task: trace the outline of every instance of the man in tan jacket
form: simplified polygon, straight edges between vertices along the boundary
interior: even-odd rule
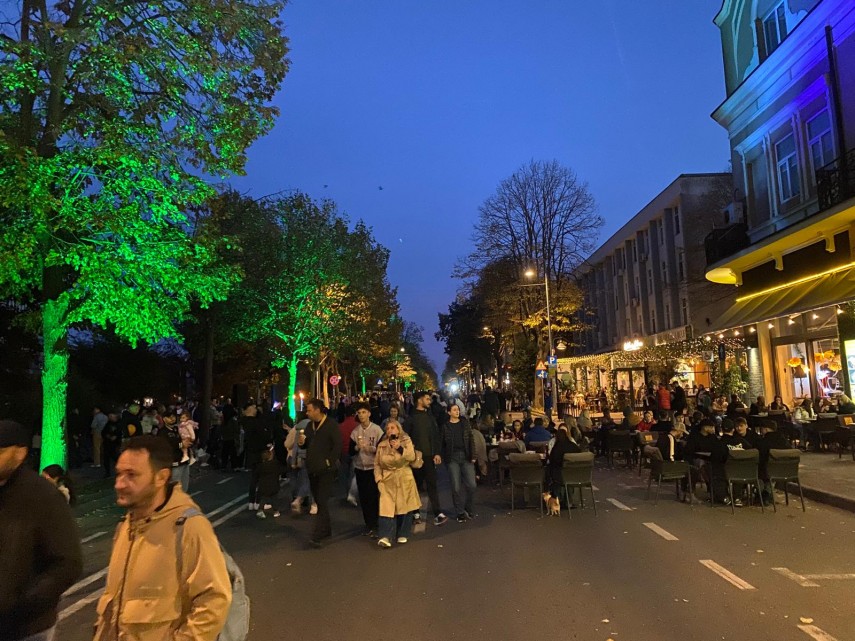
[[[151,436],[141,436],[130,440],[117,462],[115,487],[118,505],[127,508],[128,513],[118,527],[114,539],[105,592],[98,602],[95,641],[215,641],[225,623],[232,597],[230,582],[224,558],[210,522],[200,515],[181,521],[186,511],[199,508],[171,479],[173,454],[166,439]],[[179,531],[181,551],[177,548]]]

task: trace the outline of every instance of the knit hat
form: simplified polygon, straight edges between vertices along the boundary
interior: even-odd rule
[[[11,420],[0,420],[0,447],[29,447],[31,443],[31,433],[21,424]]]

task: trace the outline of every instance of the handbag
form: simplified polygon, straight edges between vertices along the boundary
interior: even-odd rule
[[[410,467],[413,469],[418,469],[422,468],[424,464],[424,460],[422,452],[418,450],[414,450],[415,454],[415,459],[409,463]]]

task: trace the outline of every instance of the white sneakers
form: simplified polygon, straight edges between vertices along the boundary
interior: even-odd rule
[[[265,519],[266,517],[266,515],[264,511],[263,510],[259,510],[256,512],[256,516],[261,519]]]
[[[378,539],[378,546],[382,548],[390,548],[393,546],[392,545],[389,539],[385,537]]]
[[[251,511],[258,511],[260,507],[261,506],[257,503],[250,502],[248,505],[248,510]]]
[[[397,543],[400,544],[406,544],[408,541],[409,540],[405,537],[398,537],[397,539]]]
[[[309,514],[312,515],[316,515],[318,511],[318,507],[316,503],[312,503],[310,507]]]
[[[298,512],[301,510],[302,504],[302,498],[295,498],[291,503],[291,507],[293,511]]]

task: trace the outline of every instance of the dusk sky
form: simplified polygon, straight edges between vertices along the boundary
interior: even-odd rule
[[[606,222],[598,241],[604,241],[681,173],[725,171],[729,156],[726,133],[708,115],[725,99],[719,32],[712,22],[722,0],[597,0],[464,0],[423,2],[415,0],[293,0],[284,13],[291,50],[291,70],[276,101],[282,112],[274,130],[251,148],[246,176],[231,183],[254,197],[297,187],[316,198],[332,198],[352,220],[362,219],[373,227],[376,238],[392,251],[389,272],[405,317],[424,327],[426,350],[440,373],[446,360],[440,344],[434,341],[438,312],[446,311],[460,284],[450,276],[456,260],[471,251],[471,232],[479,206],[506,177],[530,160],[558,160],[587,182]]]

